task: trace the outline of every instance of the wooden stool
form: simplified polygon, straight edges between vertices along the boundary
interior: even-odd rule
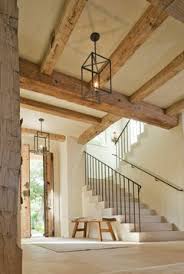
[[[83,231],[83,237],[86,238],[87,234],[87,225],[88,221],[86,219],[80,218],[78,218],[71,221],[75,223],[72,235],[72,238],[75,238],[77,232],[79,232]],[[84,224],[84,227],[83,228],[79,228],[79,224],[82,223]]]
[[[87,228],[88,224],[93,223],[97,223],[98,225],[100,240],[101,241],[103,241],[102,233],[107,233],[109,232],[111,234],[112,240],[116,241],[116,237],[113,230],[111,222],[115,222],[117,220],[114,218],[101,218],[103,219],[95,218],[97,219],[89,218],[76,218],[71,221],[75,223],[72,235],[72,238],[75,238],[77,232],[79,232],[83,231],[83,237],[86,238],[87,236]],[[81,223],[84,223],[84,227],[83,228],[79,228],[79,224]],[[102,223],[106,223],[107,227],[108,228],[102,228]]]
[[[112,240],[116,241],[116,237],[114,232],[112,226],[111,222],[115,222],[117,220],[114,218],[102,218],[102,220],[103,221],[99,222],[99,225],[100,238],[101,242],[103,240],[102,235],[103,232],[109,232],[111,234]],[[106,222],[107,228],[101,228],[101,224],[104,222],[105,224]]]

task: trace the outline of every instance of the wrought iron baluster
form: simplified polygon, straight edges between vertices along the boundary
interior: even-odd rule
[[[104,164],[102,164],[102,199],[104,202]]]
[[[118,188],[117,183],[117,172],[115,172],[114,176],[115,174],[115,183],[116,197],[115,201],[116,200],[115,202],[116,204],[116,209],[115,209],[117,216],[118,214],[118,191],[117,186]]]
[[[107,200],[107,191],[106,193],[107,189],[107,184],[106,186],[107,183],[107,178],[106,177],[107,173],[106,175],[107,170],[107,166],[105,164],[105,203]]]
[[[130,201],[131,203],[130,196],[130,180],[128,179],[127,178],[128,182],[128,203],[129,217],[129,223],[131,223],[131,214]]]
[[[126,180],[124,176],[123,175],[123,179],[124,191],[124,211],[125,219],[125,223],[127,223],[127,218],[126,205]]]
[[[86,154],[86,157],[87,161],[86,159],[87,165],[87,186],[89,189],[89,156],[90,155]]]
[[[111,180],[112,192],[112,206],[114,209],[114,188],[113,184],[114,186],[113,177],[113,170],[111,167],[111,174],[112,172],[111,176]]]
[[[96,195],[98,195],[97,182],[97,159],[95,157],[95,175],[96,189]]]
[[[119,202],[120,206],[120,213],[122,216],[122,191],[121,184],[122,182],[121,181],[122,177],[119,173],[119,178],[120,192]]]
[[[141,219],[140,206],[140,189],[142,188],[138,187],[138,218],[139,222],[138,220],[139,224],[138,223],[139,227],[139,232],[141,232]]]
[[[129,150],[129,137],[128,132],[129,134],[128,130],[129,132],[129,127],[127,127],[126,131],[127,135],[126,133],[127,143],[127,154]]]
[[[91,154],[89,157],[89,163],[90,167],[89,172],[90,186],[90,189],[92,189],[92,185],[91,176]]]
[[[109,205],[109,209],[111,204],[110,190],[110,167],[108,167],[108,191]]]
[[[98,173],[98,195],[100,195],[100,163],[98,159],[98,167],[97,165]]]
[[[123,143],[123,136],[121,136],[121,157],[123,157],[124,144]],[[119,160],[120,162],[120,159]]]
[[[99,194],[101,198],[101,163],[99,160]]]
[[[133,208],[134,222],[134,231],[136,231],[136,217],[135,204],[135,197],[134,184],[135,183],[131,182],[132,183],[133,197]]]
[[[118,161],[119,161],[117,157],[116,158],[116,169],[118,166]],[[116,144],[116,155],[118,155],[118,151],[117,146],[119,144]]]
[[[94,172],[94,156],[92,159],[92,167],[93,169],[92,169],[93,183],[93,194],[95,194],[95,183]]]

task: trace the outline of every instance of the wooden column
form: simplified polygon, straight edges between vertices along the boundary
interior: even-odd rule
[[[43,155],[43,159],[44,177],[44,212],[45,230],[45,234],[44,232],[45,237],[50,237],[54,236],[54,175],[53,158],[53,154],[51,153],[47,153]]]
[[[21,158],[20,151],[20,127],[19,106],[20,108],[19,73],[18,46],[17,32],[18,24],[18,17],[17,0],[0,0],[0,273],[5,274],[22,274],[22,258],[21,250],[17,244],[18,240],[17,238],[18,232],[17,228],[19,179]]]
[[[30,199],[30,147],[28,144],[24,144],[23,146],[22,144],[22,159],[21,178],[21,191],[22,203],[23,201],[21,208],[21,237],[24,238],[30,238],[31,236],[31,218]]]

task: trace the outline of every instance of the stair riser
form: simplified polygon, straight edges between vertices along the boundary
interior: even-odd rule
[[[126,209],[129,208],[129,203],[127,202],[125,206],[124,203],[114,203],[112,204],[111,202],[110,207],[113,207],[112,208],[117,206],[118,208],[122,208],[124,211],[125,207]],[[140,208],[143,209],[147,209],[147,208],[144,204],[140,204]],[[133,202],[131,202],[130,205],[130,209],[133,210],[134,206]],[[109,202],[104,202],[106,208],[108,208],[109,206]],[[135,203],[135,208],[138,208],[138,203]]]
[[[173,227],[172,228],[172,224],[166,223],[142,223],[141,226],[141,232],[148,232],[165,231],[172,231]],[[135,228],[133,224],[122,224],[122,226],[126,226],[127,232],[133,232],[138,230],[139,226],[140,225],[136,224]]]
[[[129,233],[126,235],[126,239],[127,241],[136,242],[155,242],[172,241],[183,241],[184,239],[184,232],[178,231],[161,231],[159,232],[139,232],[141,233],[133,232]]]
[[[112,196],[115,200],[117,197],[117,200],[123,199],[124,195],[126,197],[132,197],[134,196],[130,193],[127,193],[126,191],[125,195],[123,191],[120,195],[120,192],[113,191],[113,192],[114,193],[110,192],[110,196],[108,192],[107,191],[105,195],[105,190],[102,195],[102,191],[100,194],[97,190],[97,193],[96,190],[93,190],[93,194],[96,195],[98,195],[102,197],[103,195],[104,199],[112,199]]]
[[[152,216],[141,215],[141,223],[154,223],[152,222],[158,223],[162,222],[162,221],[161,217],[156,215],[155,217],[154,215]],[[134,221],[134,216],[132,215],[130,219],[130,222],[133,223]],[[120,220],[121,223],[125,222],[125,217],[122,217]],[[136,214],[135,219],[136,222],[140,221],[139,220],[139,218]],[[129,222],[129,216],[126,216],[126,222]]]
[[[124,215],[124,209],[118,208],[120,209],[110,208],[104,208],[103,213],[104,211],[104,215],[106,212],[111,214],[114,215]],[[140,209],[140,215],[143,216],[155,216],[155,212],[154,210],[146,209]],[[126,210],[126,216],[127,214],[128,216],[130,211],[130,215],[135,215],[134,214],[134,210],[132,209],[131,211],[131,208],[129,212],[129,210]],[[137,207],[135,210],[135,214],[138,215],[139,213],[139,211]]]
[[[155,215],[155,211],[154,210],[146,209],[140,209],[140,214],[143,215]],[[123,215],[125,211],[124,210],[124,209],[119,208],[117,209],[113,209],[113,214],[115,214],[115,215],[120,213],[121,214]],[[134,209],[132,208],[133,209],[128,210],[130,209],[126,209],[126,214],[129,214],[130,211],[130,214],[134,214]],[[139,214],[139,212],[138,208],[135,208],[135,214]]]

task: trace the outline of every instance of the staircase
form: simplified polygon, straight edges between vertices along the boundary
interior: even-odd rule
[[[167,241],[184,240],[184,232],[174,230],[174,225],[167,222],[163,216],[159,216],[154,210],[149,208],[146,204],[140,202],[140,224],[139,221],[138,202],[136,199],[134,202],[132,195],[129,202],[129,195],[126,191],[126,196],[125,201],[122,197],[122,202],[112,204],[112,199],[109,203],[109,199],[102,199],[102,192],[100,195],[96,194],[96,191],[92,189],[88,184],[83,187],[83,208],[85,208],[84,216],[97,217],[116,217],[117,221],[115,228],[114,228],[119,240],[131,242],[144,242]],[[123,188],[118,188],[117,193],[120,197],[120,192],[125,193]],[[100,179],[98,183],[99,186],[102,182]],[[111,184],[111,179],[106,183]],[[135,220],[134,217],[134,205],[135,207]],[[127,207],[125,213],[125,203]]]
[[[136,131],[134,128],[134,138],[130,137],[130,127],[131,123],[128,122],[117,140],[116,145],[117,169],[115,170],[90,154],[85,153],[85,178],[86,184],[83,188],[83,200],[84,216],[101,217],[116,217],[117,221],[115,229],[117,235],[120,240],[132,242],[147,242],[184,240],[184,232],[176,230],[175,226],[167,221],[164,216],[159,216],[156,211],[141,201],[141,185],[129,178],[128,178],[119,172],[121,164],[125,161],[132,166],[126,159],[127,154],[131,152],[131,146],[134,146],[138,142],[138,138],[144,133],[144,125],[139,125],[136,121]],[[162,183],[166,184],[174,190],[172,191],[182,191],[184,190],[165,181],[161,178],[142,169],[139,170],[146,173]],[[140,167],[134,166],[136,168]]]

